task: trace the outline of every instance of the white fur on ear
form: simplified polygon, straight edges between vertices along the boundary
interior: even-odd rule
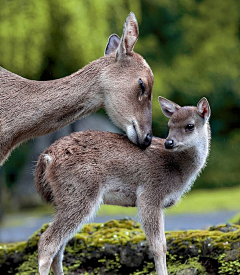
[[[197,107],[197,109],[200,116],[204,118],[206,122],[210,117],[211,113],[210,106],[207,99],[204,97],[198,102]]]
[[[118,35],[114,34],[113,34],[109,37],[104,54],[107,55],[112,53],[116,51],[120,43],[120,39]]]
[[[124,22],[123,33],[121,39],[120,44],[118,48],[118,58],[120,58],[125,55],[127,54],[131,54],[133,51],[134,46],[137,41],[139,34],[139,32],[137,20],[133,12],[131,12],[126,19],[125,24]]]
[[[163,97],[159,96],[158,98],[160,106],[164,115],[169,118],[173,115],[174,112],[180,108],[182,108],[179,105]]]

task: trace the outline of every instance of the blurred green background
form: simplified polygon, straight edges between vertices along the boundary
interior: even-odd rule
[[[155,78],[153,104],[153,132],[155,136],[165,137],[167,133],[167,120],[162,114],[158,104],[157,97],[161,95],[176,102],[180,105],[196,105],[200,98],[204,96],[209,100],[212,112],[211,120],[212,136],[212,148],[207,167],[197,181],[193,188],[215,188],[236,186],[240,184],[240,57],[240,35],[239,31],[240,15],[240,1],[236,0],[141,0],[121,0],[117,1],[107,0],[102,1],[98,0],[0,0],[0,65],[5,68],[26,78],[40,80],[48,80],[63,77],[76,71],[93,60],[102,56],[110,33],[116,33],[121,37],[123,24],[129,12],[133,11],[138,19],[140,35],[134,50],[143,56],[152,68]],[[16,182],[19,174],[25,163],[29,145],[27,142],[15,150],[9,160],[3,167],[5,188],[11,190]]]

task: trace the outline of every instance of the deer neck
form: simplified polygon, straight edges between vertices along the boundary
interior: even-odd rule
[[[36,81],[23,78],[0,67],[0,98],[1,102],[0,109],[0,146],[1,150],[0,157],[0,165],[9,154],[17,145],[26,140],[55,131],[85,115],[89,114],[104,106],[104,88],[98,84],[102,71],[115,62],[113,56],[109,55],[94,61],[89,64],[75,73],[66,77],[60,79],[48,81]]]
[[[22,138],[18,142],[23,140],[27,137],[29,138],[49,133],[56,130],[74,121],[80,117],[86,115],[95,111],[102,107],[104,102],[104,93],[103,88],[99,86],[99,80],[102,70],[114,62],[112,56],[106,56],[92,62],[83,68],[69,76],[59,79],[48,81],[39,81],[29,80],[16,75],[5,70],[0,71],[1,94],[1,113],[3,125],[2,130],[4,135],[9,133],[7,132],[13,131],[13,112],[14,114],[14,123],[16,127],[14,127],[14,135]],[[26,136],[22,133],[23,129],[27,130]],[[17,135],[19,130],[21,134]]]
[[[70,122],[74,121],[80,117],[94,112],[103,106],[104,100],[104,89],[98,84],[100,83],[99,79],[102,71],[113,62],[113,58],[106,56],[94,61],[87,65],[83,68],[69,76],[59,79],[51,81],[41,82],[36,83],[38,91],[43,93],[47,92],[47,97],[54,103],[55,103],[58,110],[58,117],[56,117],[57,121],[67,125]]]

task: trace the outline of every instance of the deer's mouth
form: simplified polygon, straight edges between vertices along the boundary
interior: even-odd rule
[[[140,131],[139,130],[138,132],[139,128],[136,122],[133,120],[131,125],[127,127],[127,131],[126,132],[129,139],[131,141],[135,144],[139,146],[141,149],[145,149],[149,146],[150,146],[152,139],[152,133],[150,130],[149,133],[145,134]]]
[[[138,133],[136,128],[136,124],[133,120],[132,122],[133,128],[135,132],[136,136],[136,141],[138,145],[140,145]]]
[[[128,137],[130,141],[137,145],[139,145],[139,139],[136,128],[136,125],[134,121],[131,122],[133,123],[128,126],[127,127],[126,132]]]

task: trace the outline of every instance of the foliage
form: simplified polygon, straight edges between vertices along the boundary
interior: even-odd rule
[[[88,224],[68,242],[65,251],[63,264],[65,274],[120,274],[139,275],[152,273],[155,274],[153,258],[146,241],[144,233],[140,228],[140,224],[130,220],[113,220],[103,224]],[[240,274],[239,264],[240,248],[240,226],[236,225],[222,225],[217,227],[212,227],[208,230],[192,230],[186,231],[166,232],[167,244],[168,248],[167,259],[169,274],[174,275],[199,274],[197,275],[216,274]],[[38,231],[26,242],[21,243],[0,245],[0,260],[1,272],[8,272],[8,274],[32,274],[37,272],[37,244],[39,237],[46,229],[48,225],[45,225]]]
[[[39,78],[41,73],[39,69],[44,58],[44,53],[43,49],[46,47],[48,38],[47,34],[49,27],[49,15],[47,1],[30,1],[26,0],[16,1],[11,1],[1,0],[0,23],[0,38],[1,42],[0,53],[0,62],[1,66],[8,68],[12,71],[24,76],[35,78]]]
[[[3,170],[7,176],[6,179],[6,184],[9,189],[12,190],[12,188],[16,182],[20,173],[21,169],[23,169],[25,162],[27,158],[28,152],[29,147],[30,149],[30,143],[28,144],[24,143],[18,150],[13,151],[11,160],[10,162],[6,162],[5,166]],[[14,166],[14,170],[13,168]]]
[[[72,0],[68,1],[52,0],[41,0],[32,1],[22,0],[18,1],[14,0],[10,1],[2,0],[0,15],[0,38],[1,42],[0,55],[0,61],[2,66],[25,77],[40,79],[58,78],[77,70],[89,62],[102,56],[108,40],[107,39],[113,31],[118,33],[121,36],[123,21],[130,10],[134,10],[137,16],[140,18],[140,6],[138,1],[125,0],[114,2],[107,0],[103,2],[96,0],[90,0],[80,1]]]

